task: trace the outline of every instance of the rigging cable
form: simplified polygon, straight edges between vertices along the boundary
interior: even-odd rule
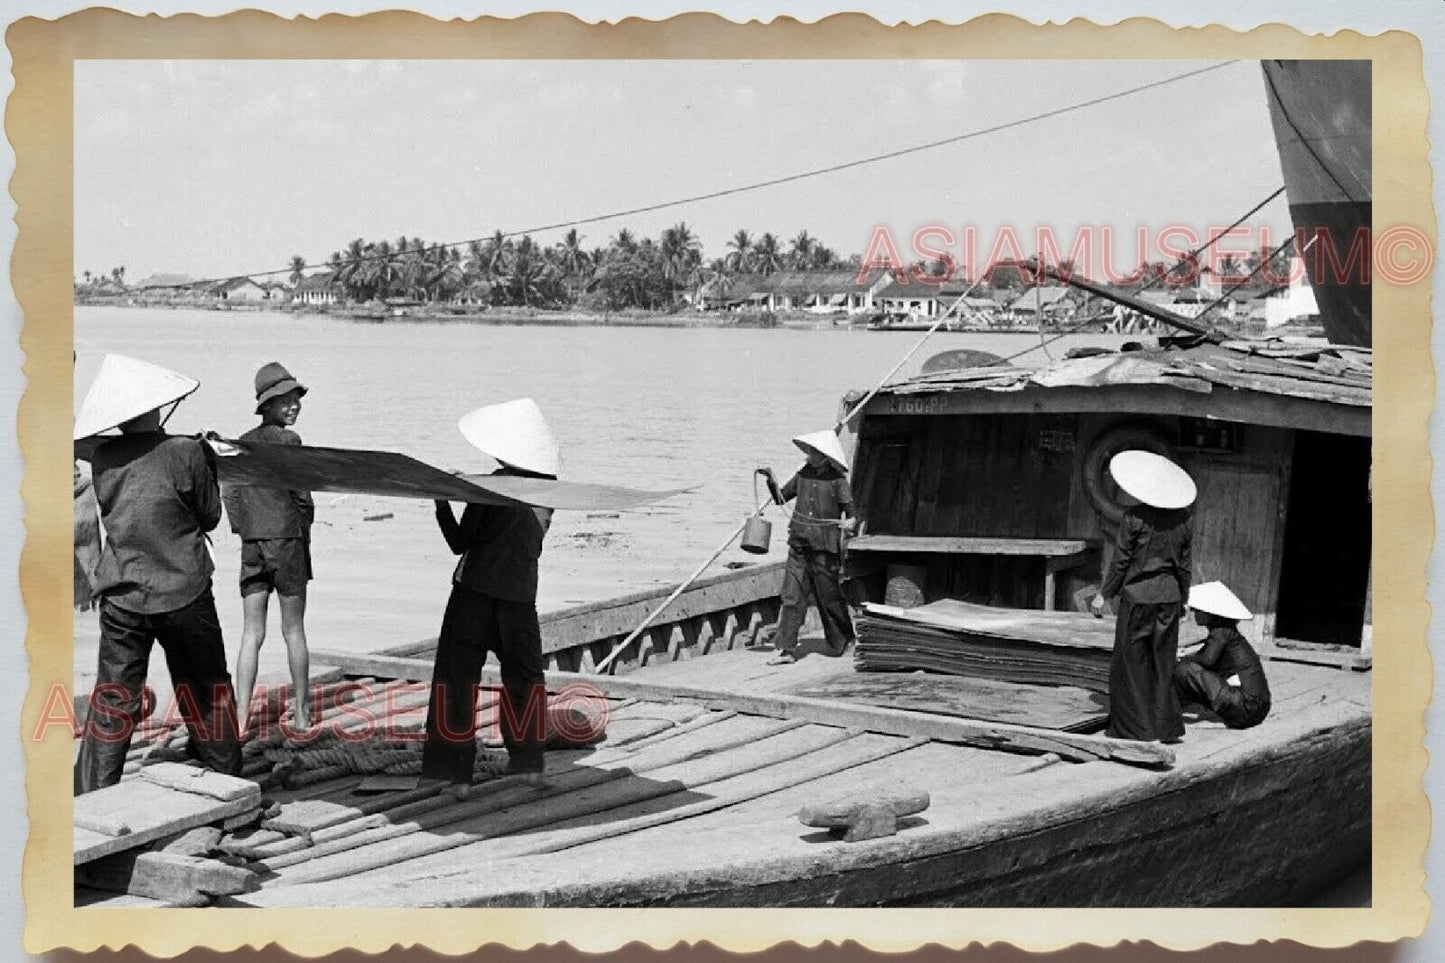
[[[1155,89],[1218,70],[1242,62],[1236,59],[1220,62],[1129,88],[1002,123],[927,142],[831,165],[738,186],[609,213],[601,214],[469,239],[435,244],[433,248],[449,249],[482,242],[499,236],[505,239],[658,211],[688,204],[725,197],[839,172],[942,147],[1031,124]],[[264,277],[301,270],[330,267],[328,263],[310,263],[297,268],[289,267],[231,275],[172,285],[161,285],[157,288],[185,288],[224,281],[237,277]],[[391,255],[370,254],[351,260],[347,263],[363,263]]]

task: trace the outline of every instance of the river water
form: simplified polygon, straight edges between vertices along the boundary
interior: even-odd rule
[[[312,445],[399,450],[443,468],[489,470],[492,464],[463,440],[455,420],[471,408],[524,396],[536,399],[564,449],[564,477],[653,489],[690,488],[685,493],[625,514],[566,512],[556,514],[543,560],[538,608],[549,609],[675,583],[708,557],[754,506],[752,469],[767,464],[784,476],[802,461],[789,438],[833,425],[845,390],[873,386],[921,336],[916,333],[880,333],[837,327],[815,329],[563,327],[413,322],[366,323],[283,313],[90,307],[75,309],[77,406],[106,351],[132,355],[196,377],[202,387],[181,405],[167,428],[180,432],[213,430],[231,438],[255,424],[253,376],[260,364],[278,359],[310,388],[296,430]],[[454,562],[436,530],[431,505],[412,500],[318,494],[308,621],[314,648],[377,649],[435,633]],[[240,608],[236,585],[240,544],[223,524],[216,537],[217,595],[229,649],[240,637]],[[1037,334],[937,334],[898,374],[913,374],[933,353],[966,346],[1004,355],[1039,347]],[[1053,357],[1076,344],[1118,344],[1120,336],[1079,334],[1049,345]],[[726,561],[759,561],[732,546],[708,573],[721,572]],[[278,638],[262,652],[279,666],[283,648]],[[1038,364],[1047,357],[1035,349],[1015,363]],[[781,530],[774,532],[772,559],[783,557]],[[83,616],[76,627],[80,640],[94,634]],[[78,657],[77,671],[85,674],[90,659]]]

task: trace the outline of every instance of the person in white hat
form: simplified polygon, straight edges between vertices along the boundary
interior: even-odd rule
[[[243,731],[247,723],[261,648],[265,638],[271,592],[277,594],[292,683],[292,724],[299,730],[309,729],[312,723],[309,701],[309,654],[304,622],[308,583],[312,578],[310,536],[314,518],[314,503],[310,492],[253,486],[228,486],[222,495],[231,527],[241,540],[240,588],[244,619],[241,646],[237,659],[236,680]],[[256,412],[262,422],[241,435],[239,440],[284,445],[301,445],[301,437],[292,429],[301,411],[301,398],[309,390],[276,361],[263,365],[255,375]]]
[[[100,600],[99,667],[75,771],[75,792],[84,793],[120,782],[133,728],[139,720],[151,646],[158,641],[164,651],[177,700],[189,732],[188,750],[210,769],[237,776],[242,768],[233,694],[211,586],[213,567],[205,536],[220,522],[221,503],[212,450],[202,440],[163,433],[161,411],[193,392],[199,383],[169,370],[124,356],[107,354],[76,419],[75,438],[79,441],[119,427],[120,436],[107,436],[91,454],[93,485],[106,537],[95,572],[95,594]]]
[[[536,605],[538,562],[552,515],[551,509],[469,504],[458,521],[448,501],[435,502],[437,522],[452,553],[460,555],[437,643],[423,757],[423,776],[470,786],[476,754],[475,724],[477,688],[488,651],[496,653],[503,682],[503,698],[498,707],[498,720],[508,753],[508,771],[537,786],[544,782],[546,698],[543,655]],[[560,467],[560,451],[537,405],[529,398],[474,410],[458,422],[463,435],[473,445],[502,465],[495,473],[555,479]]]
[[[1254,618],[1249,610],[1222,582],[1215,581],[1192,587],[1187,598],[1196,622],[1209,632],[1200,650],[1179,660],[1173,675],[1174,685],[1182,704],[1202,704],[1220,717],[1229,728],[1243,729],[1257,725],[1265,719],[1272,705],[1269,687],[1260,658],[1237,628],[1237,622]]]
[[[794,444],[808,456],[805,465],[773,496],[778,505],[796,499],[789,527],[789,552],[782,591],[782,605],[778,620],[771,632],[771,641],[778,653],[769,664],[788,664],[798,661],[798,634],[811,599],[816,603],[823,626],[828,656],[841,656],[854,639],[854,631],[841,590],[842,534],[853,531],[853,501],[847,476],[848,462],[834,431],[821,431],[793,438]]]
[[[1096,617],[1103,617],[1106,598],[1119,597],[1109,688],[1110,711],[1108,736],[1148,741],[1177,742],[1184,734],[1182,712],[1172,680],[1177,657],[1179,622],[1191,579],[1191,519],[1188,509],[1196,497],[1196,486],[1186,471],[1163,456],[1148,451],[1128,450],[1112,456],[1109,472],[1124,494],[1137,503],[1127,508],[1119,524],[1109,572],[1091,606]]]

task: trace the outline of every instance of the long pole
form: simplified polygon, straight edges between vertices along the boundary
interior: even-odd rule
[[[945,311],[916,344],[905,353],[899,360],[875,385],[835,426],[835,432],[846,426],[887,383],[891,378],[933,335],[976,288],[981,281],[980,277],[956,299],[954,303]]]
[[[728,547],[742,532],[752,517],[761,516],[766,504],[730,533],[726,540],[700,565],[655,609],[621,642],[596,666],[595,673],[602,674],[621,653],[677,599]]]

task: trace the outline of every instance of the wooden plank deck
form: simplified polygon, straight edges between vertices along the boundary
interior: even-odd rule
[[[1165,773],[1103,763],[1079,764],[809,724],[762,737],[758,728],[777,721],[737,715],[657,742],[576,757],[561,774],[573,787],[531,800],[500,782],[481,796],[444,805],[433,824],[410,831],[397,821],[361,837],[339,836],[345,847],[298,851],[288,865],[264,865],[275,873],[257,892],[230,898],[238,906],[324,905],[344,885],[346,905],[382,906],[585,905],[729,903],[729,894],[754,889],[763,903],[808,903],[841,886],[849,903],[888,903],[891,886],[908,893],[907,873],[998,872],[991,848],[1037,835],[1043,842],[1023,855],[1041,868],[1063,858],[1064,842],[1047,835],[1055,827],[1087,820],[1085,834],[1101,852],[1128,839],[1129,819],[1114,828],[1101,814],[1175,797],[1208,780],[1231,780],[1216,806],[1279,808],[1285,771],[1299,753],[1298,746],[1368,726],[1368,677],[1321,667],[1282,663],[1266,666],[1275,694],[1275,711],[1261,727],[1240,732],[1192,712],[1176,768]],[[916,786],[932,794],[931,808],[906,821],[898,837],[846,844],[798,823],[794,815],[802,804],[857,792],[861,786]],[[1219,808],[1177,814],[1199,833],[1244,832],[1221,828]],[[744,660],[731,659],[718,675],[749,674]],[[1029,901],[1017,888],[1003,887],[996,898]],[[636,712],[652,713],[653,705],[639,701]],[[625,774],[579,776],[589,770]],[[778,683],[753,675],[760,686]]]
[[[223,842],[250,859],[261,880],[258,890],[219,899],[222,905],[268,906],[707,905],[920,904],[1032,905],[1055,884],[1084,892],[1118,851],[1141,859],[1130,832],[1152,842],[1142,814],[1173,805],[1168,819],[1199,853],[1221,852],[1220,840],[1248,849],[1282,814],[1319,811],[1300,802],[1299,791],[1329,798],[1329,809],[1369,839],[1368,746],[1370,674],[1288,662],[1266,662],[1275,707],[1264,725],[1240,733],[1192,710],[1171,771],[1015,753],[856,726],[846,711],[834,721],[785,717],[788,705],[842,702],[796,696],[880,681],[908,683],[920,676],[855,672],[851,660],[812,655],[791,666],[768,666],[768,651],[740,648],[684,662],[650,665],[611,682],[630,690],[610,693],[609,739],[591,749],[548,752],[551,786],[539,791],[502,776],[483,781],[464,799],[434,785],[372,797],[356,793],[360,774],[329,775],[309,785],[267,790],[282,809],[261,828],[232,831]],[[869,787],[917,787],[933,798],[929,810],[904,820],[897,836],[848,844],[797,822],[801,805],[847,796]],[[372,707],[379,725],[401,715],[413,729],[419,722],[413,683],[382,679],[373,693],[329,712],[332,719],[352,720],[359,707]],[[1122,904],[1195,899],[1175,882],[1135,872],[1145,881],[1112,894]],[[734,705],[712,697],[672,699],[649,693],[694,692],[748,693]],[[86,906],[141,905],[88,892],[77,891]],[[1330,769],[1366,783],[1335,786],[1319,774]],[[412,661],[395,659],[373,667],[401,666],[407,679],[423,673]],[[139,786],[139,758],[123,784]],[[1254,870],[1209,865],[1215,875]],[[978,682],[940,676],[946,687]],[[478,716],[490,719],[491,701],[484,700]],[[1229,812],[1240,813],[1241,825],[1226,825]]]

